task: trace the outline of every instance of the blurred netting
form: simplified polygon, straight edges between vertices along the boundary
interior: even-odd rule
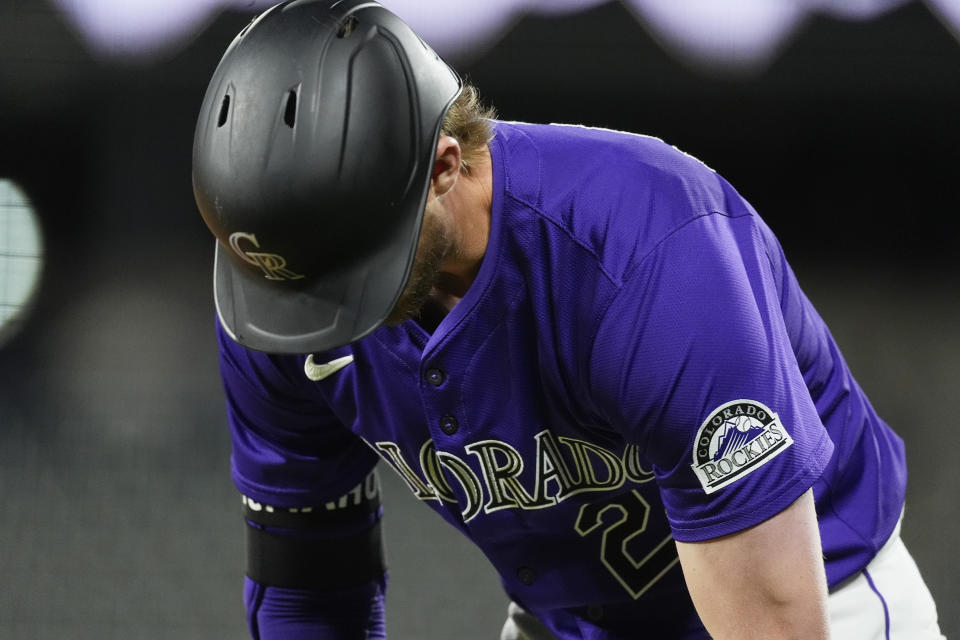
[[[0,179],[0,341],[12,335],[25,320],[30,302],[36,290],[43,263],[43,248],[41,231],[31,204],[20,188],[9,179]]]

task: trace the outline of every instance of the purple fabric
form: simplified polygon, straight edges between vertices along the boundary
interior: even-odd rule
[[[358,587],[329,592],[263,586],[245,577],[244,594],[249,629],[253,640],[382,640],[386,638],[384,604],[385,585],[378,580]]]
[[[227,403],[227,411],[232,443],[231,467],[234,482],[242,494],[259,502],[280,507],[316,506],[340,497],[362,482],[378,459],[365,442],[343,427],[343,422],[331,413],[330,408],[313,396],[312,383],[304,376],[302,360],[279,357],[244,349],[231,340],[218,323],[217,332],[220,349],[220,364]]]

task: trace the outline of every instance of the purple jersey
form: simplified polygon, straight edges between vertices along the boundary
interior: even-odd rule
[[[853,378],[826,326],[803,294],[772,232],[736,191],[708,167],[654,138],[582,127],[498,123],[492,144],[493,194],[491,238],[479,274],[463,299],[430,335],[414,321],[378,330],[357,343],[319,355],[277,356],[248,351],[219,334],[233,445],[233,478],[244,495],[269,504],[292,507],[327,503],[359,485],[380,456],[402,476],[416,496],[477,544],[497,569],[508,594],[564,638],[630,638],[639,627],[655,637],[701,637],[704,633],[686,593],[672,540],[704,541],[761,523],[814,487],[829,582],[832,586],[865,566],[893,530],[904,500],[906,474],[902,442],[876,414]]]

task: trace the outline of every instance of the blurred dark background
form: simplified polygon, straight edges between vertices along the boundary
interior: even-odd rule
[[[212,239],[195,210],[190,181],[192,130],[207,81],[228,42],[249,20],[254,10],[222,12],[178,48],[146,62],[94,53],[54,7],[40,0],[2,0],[0,7],[0,177],[18,185],[35,209],[45,240],[40,284],[14,335],[0,333],[0,638],[245,638],[241,596],[243,539],[238,496],[229,480],[229,449],[213,339]],[[960,561],[954,544],[960,534],[955,455],[960,446],[955,408],[960,372],[957,199],[960,134],[960,41],[924,2],[910,2],[865,21],[818,15],[805,22],[766,64],[746,70],[697,65],[662,44],[623,3],[610,2],[558,16],[529,15],[512,23],[491,45],[447,57],[507,119],[579,123],[653,134],[702,159],[736,185],[776,230],[812,300],[831,326],[848,360],[880,412],[906,439],[911,476],[903,535],[935,595],[946,637],[960,634]],[[415,500],[389,470],[381,470],[388,502],[388,550],[393,573],[387,628],[394,638],[494,638],[506,607],[495,577],[481,555]],[[456,3],[449,4],[446,20],[457,19]]]

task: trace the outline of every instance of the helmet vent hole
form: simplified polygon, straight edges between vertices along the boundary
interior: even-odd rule
[[[297,96],[296,90],[291,90],[288,92],[284,116],[284,122],[288,127],[293,128],[295,124],[296,120]]]
[[[340,26],[337,32],[337,37],[341,39],[349,38],[359,23],[355,16],[348,16]]]
[[[230,101],[230,95],[225,95],[223,99],[219,113],[217,124],[218,127],[222,127],[226,123],[229,111]]]

